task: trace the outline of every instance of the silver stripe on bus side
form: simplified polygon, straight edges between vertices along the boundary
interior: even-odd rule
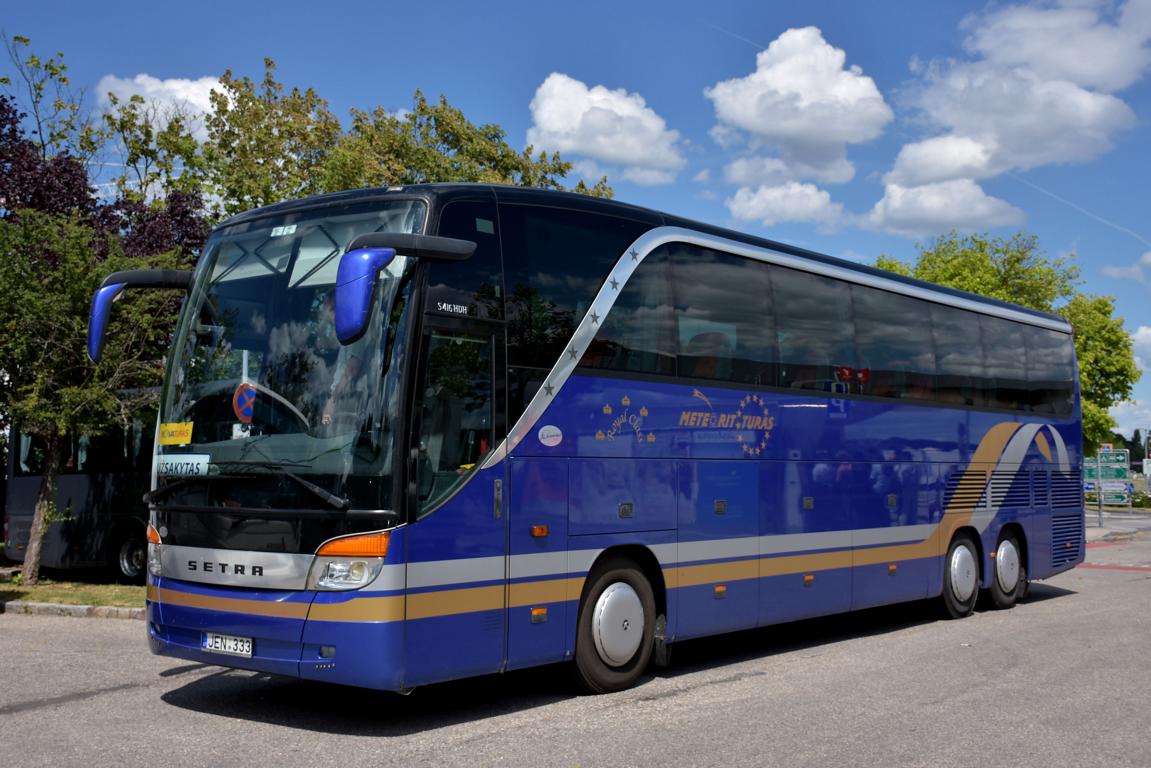
[[[496,581],[503,582],[505,575],[505,558],[501,556],[484,557],[434,561],[414,562],[408,564],[408,588],[422,588],[466,583]]]
[[[1040,317],[1006,307],[987,305],[975,300],[934,291],[887,278],[856,272],[848,268],[822,263],[679,227],[658,227],[643,234],[622,254],[579,324],[560,357],[547,376],[543,387],[537,392],[507,436],[482,464],[484,469],[497,465],[532,431],[548,406],[572,374],[633,272],[651,252],[668,243],[683,243],[716,250],[896,293],[923,300],[1066,333],[1071,331],[1069,324],[1057,319]]]

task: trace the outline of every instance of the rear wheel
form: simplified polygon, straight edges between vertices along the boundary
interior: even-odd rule
[[[989,591],[993,605],[1000,609],[1011,608],[1023,595],[1026,588],[1026,574],[1017,540],[1010,532],[1002,535],[996,550],[994,561],[994,577]]]
[[[944,562],[944,579],[942,600],[946,615],[951,618],[964,618],[972,613],[979,595],[979,562],[977,549],[973,540],[968,534],[958,534],[952,541]]]
[[[580,608],[577,630],[575,664],[579,679],[586,688],[595,693],[606,693],[622,690],[633,686],[647,666],[652,654],[655,619],[655,606],[652,588],[642,573],[628,561],[612,561],[597,570]]]

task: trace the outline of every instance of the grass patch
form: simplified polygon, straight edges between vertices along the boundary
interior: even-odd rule
[[[95,584],[72,582],[58,582],[42,579],[34,588],[10,583],[0,583],[0,603],[18,600],[33,602],[58,603],[62,604],[123,607],[143,607],[145,602],[145,588],[141,586],[110,584]]]

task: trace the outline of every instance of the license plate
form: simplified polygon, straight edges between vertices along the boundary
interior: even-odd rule
[[[253,650],[253,642],[251,638],[233,636],[211,633],[205,633],[203,643],[204,651],[247,658],[251,658]]]

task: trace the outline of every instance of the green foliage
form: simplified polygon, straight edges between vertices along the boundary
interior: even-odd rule
[[[0,84],[6,92],[25,107],[31,126],[30,134],[45,159],[64,152],[89,161],[101,147],[101,135],[82,108],[83,94],[73,88],[69,79],[63,53],[44,58],[31,51],[31,39],[17,35],[4,42],[15,74],[0,76]]]
[[[329,191],[358,187],[412,184],[448,181],[505,184],[557,189],[564,189],[562,180],[572,167],[556,153],[534,155],[531,145],[519,153],[506,143],[506,132],[496,124],[474,125],[442,96],[438,103],[430,103],[418,89],[414,96],[412,109],[394,115],[379,107],[369,112],[352,109],[352,127],[341,138],[325,163],[322,185]],[[586,194],[610,197],[612,193],[605,176],[591,189],[581,182],[575,190]]]
[[[223,211],[231,213],[323,191],[318,175],[323,162],[336,144],[342,131],[339,121],[329,110],[327,103],[310,88],[304,91],[294,88],[287,92],[275,78],[275,62],[265,57],[265,75],[259,86],[247,77],[237,79],[229,69],[220,79],[220,90],[211,93],[212,109],[205,122],[209,138],[203,149],[209,192],[222,201]]]
[[[977,235],[961,236],[953,231],[922,247],[914,265],[907,265],[889,257],[880,257],[877,266],[922,280],[1049,312],[1074,295],[1079,276],[1079,268],[1062,257],[1051,259],[1041,253],[1037,236],[1021,232],[1008,239]]]
[[[1061,315],[1069,321],[1074,329],[1081,388],[1085,450],[1091,454],[1099,442],[1104,441],[1116,424],[1108,412],[1111,406],[1129,397],[1141,374],[1135,363],[1131,337],[1124,329],[1122,318],[1114,316],[1113,298],[1078,293],[1079,269],[1067,257],[1049,258],[1042,253],[1037,236],[1020,232],[1008,239],[979,235],[961,236],[952,231],[922,247],[915,263],[907,264],[883,255],[876,261],[878,267],[922,280]]]
[[[103,115],[104,135],[115,142],[120,149],[123,171],[115,180],[118,195],[123,200],[142,202],[180,191],[189,192],[200,190],[205,182],[205,163],[198,143],[191,131],[192,116],[180,108],[164,108],[146,101],[140,95],[133,95],[126,101],[109,92],[110,110]]]
[[[1131,336],[1123,327],[1122,318],[1115,317],[1113,298],[1080,294],[1075,296],[1058,311],[1074,326],[1076,337],[1076,350],[1080,371],[1080,381],[1083,401],[1098,407],[1105,419],[1106,430],[1087,432],[1085,407],[1085,435],[1089,435],[1091,447],[1104,440],[1116,424],[1106,412],[1110,406],[1129,397],[1134,383],[1139,380],[1141,373],[1135,362]],[[1104,419],[1098,419],[1099,426],[1104,426]]]
[[[166,254],[146,260],[121,257],[115,236],[102,235],[81,219],[22,209],[17,215],[0,220],[0,357],[0,368],[9,374],[11,391],[10,414],[28,432],[42,435],[101,431],[113,423],[127,423],[142,398],[149,397],[142,389],[159,384],[161,374],[160,351],[165,341],[162,318],[172,314],[175,305],[170,294],[150,293],[117,305],[101,365],[93,366],[86,357],[87,317],[92,295],[106,274],[121,269],[178,266],[175,254]],[[116,393],[130,389],[139,393],[123,400]]]
[[[518,152],[506,142],[506,132],[496,124],[475,125],[443,97],[432,103],[417,89],[411,109],[392,114],[382,107],[351,111],[351,127],[345,131],[325,100],[312,90],[288,89],[275,78],[275,62],[265,58],[265,74],[260,84],[226,71],[211,96],[212,110],[205,118],[208,139],[200,145],[190,129],[189,117],[178,112],[163,114],[139,97],[123,101],[110,94],[113,110],[104,117],[104,135],[116,142],[126,171],[116,180],[121,197],[142,200],[166,191],[201,189],[217,208],[215,215],[240,213],[251,208],[318,193],[364,187],[443,182],[474,182],[565,189],[564,180],[573,165],[556,154],[536,153],[532,146]],[[614,193],[604,176],[590,186],[580,179],[571,191],[609,198]]]

